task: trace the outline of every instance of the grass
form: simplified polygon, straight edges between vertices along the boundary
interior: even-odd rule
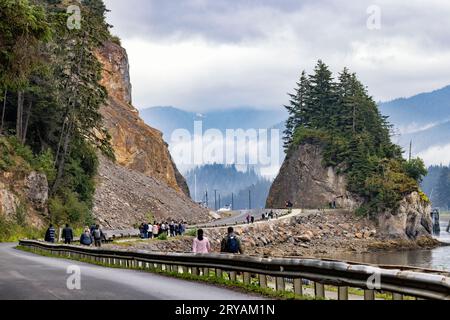
[[[317,299],[313,297],[304,295],[304,296],[297,295],[292,292],[279,292],[269,288],[262,288],[254,282],[250,284],[245,284],[240,281],[233,281],[223,278],[225,277],[219,278],[210,272],[210,275],[194,275],[187,273],[179,273],[153,268],[148,269],[141,267],[129,267],[126,269],[131,269],[139,271],[157,274],[189,281],[194,281],[236,290],[243,292],[251,293],[263,296],[263,297],[282,300],[324,300],[322,299]],[[67,255],[55,255],[43,250],[36,249],[36,250],[17,245],[16,249],[23,251],[41,255],[47,257],[73,260],[109,268],[122,269],[124,268],[122,266],[112,265],[87,259],[76,259]],[[228,275],[224,271],[224,276]]]
[[[31,239],[33,240],[43,238],[45,231],[35,228],[27,226],[23,226],[17,223],[7,221],[0,216],[0,243],[13,242],[17,242],[21,239]]]

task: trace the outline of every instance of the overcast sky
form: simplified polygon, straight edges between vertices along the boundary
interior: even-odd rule
[[[278,108],[287,102],[286,93],[292,90],[302,69],[310,72],[318,59],[322,59],[336,72],[347,66],[357,73],[378,102],[439,88],[449,84],[450,56],[450,42],[448,38],[450,27],[450,0],[370,0],[349,1],[329,0],[138,0],[104,0],[111,12],[107,18],[113,26],[113,33],[119,36],[128,52],[130,60],[134,104],[139,108],[170,105],[194,111],[243,106],[252,106],[260,108]],[[377,28],[377,9],[376,5],[381,11],[380,29]]]

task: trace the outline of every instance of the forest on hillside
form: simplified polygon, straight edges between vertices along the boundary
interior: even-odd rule
[[[214,209],[215,205],[219,206],[219,195],[220,197],[220,207],[231,204],[234,199],[234,209],[238,210],[243,209],[247,209],[249,205],[249,189],[251,193],[251,200],[253,208],[260,208],[264,207],[270,187],[271,181],[264,178],[259,175],[254,168],[250,167],[243,171],[239,171],[235,165],[212,164],[197,167],[187,172],[186,179],[193,198],[198,202],[206,202],[206,193],[208,192],[209,207]],[[216,199],[214,198],[216,190]]]
[[[377,105],[357,76],[346,68],[335,78],[327,65],[319,60],[312,74],[302,73],[294,93],[290,95],[289,104],[285,106],[289,113],[284,134],[285,149],[289,158],[291,150],[304,143],[311,143],[323,146],[324,154],[324,165],[335,167],[338,172],[347,175],[349,191],[364,199],[364,205],[357,210],[360,215],[374,215],[380,212],[396,210],[401,199],[412,192],[420,192],[423,201],[429,201],[425,194],[419,190],[419,184],[427,173],[423,160],[411,158],[405,161],[402,149],[391,141],[391,126],[385,117],[381,115]]]
[[[96,50],[105,41],[114,39],[109,32],[110,27],[105,21],[106,8],[101,0],[84,0],[76,3],[80,11],[79,21],[75,11],[68,14],[66,1],[50,0],[0,0],[0,88],[1,92],[0,155],[0,171],[20,170],[46,173],[50,190],[49,220],[57,225],[66,222],[82,226],[92,220],[91,211],[95,187],[94,183],[97,167],[97,149],[113,158],[108,135],[102,127],[102,119],[98,109],[107,99],[106,89],[100,85],[102,67],[96,57]]]
[[[425,193],[429,196],[432,203],[434,207],[443,209],[448,211],[450,207],[450,167],[448,166],[438,165],[440,166],[432,166],[428,168],[428,175],[424,179],[422,183],[422,187]]]

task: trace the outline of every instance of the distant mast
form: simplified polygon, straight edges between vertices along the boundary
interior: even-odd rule
[[[412,159],[412,145],[413,141],[411,139],[410,143],[409,154],[409,161],[413,160]]]

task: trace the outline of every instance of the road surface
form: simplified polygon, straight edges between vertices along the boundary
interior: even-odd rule
[[[68,260],[44,257],[14,249],[15,244],[0,244],[0,300],[87,300],[246,300],[261,299],[258,297],[196,282],[191,282],[138,271],[107,268]],[[81,274],[80,278],[81,290],[68,290],[67,281],[71,275],[67,273],[68,267],[76,265],[80,267]]]

